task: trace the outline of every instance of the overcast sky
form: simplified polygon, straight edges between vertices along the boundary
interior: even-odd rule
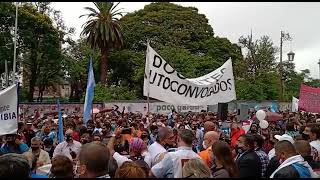
[[[214,30],[215,35],[228,38],[232,43],[237,43],[240,36],[245,35],[249,35],[252,29],[254,39],[256,39],[263,35],[267,35],[271,37],[275,45],[279,46],[280,42],[280,31],[282,30],[289,33],[293,39],[291,43],[291,47],[295,54],[296,70],[310,69],[311,75],[315,78],[319,78],[319,65],[317,64],[320,58],[320,25],[319,21],[320,17],[320,2],[285,2],[281,3],[277,2],[192,2],[174,2],[183,6],[190,6],[197,7],[200,14],[205,14]],[[78,38],[82,29],[81,26],[87,19],[84,17],[80,19],[79,16],[87,13],[84,7],[94,7],[93,2],[53,2],[52,7],[57,10],[61,11],[67,27],[76,27],[76,34],[74,38]],[[118,6],[126,12],[132,12],[141,9],[151,2],[123,2]],[[290,51],[290,42],[285,42],[283,49],[283,60],[287,60],[287,53]]]

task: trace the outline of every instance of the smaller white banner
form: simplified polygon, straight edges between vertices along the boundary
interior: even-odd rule
[[[18,116],[17,112],[18,108],[18,97],[17,86],[16,84],[7,88],[2,91],[0,91],[0,135],[11,134],[15,134],[17,133],[18,123]]]
[[[167,114],[171,112],[174,109],[178,112],[182,113],[191,111],[192,112],[201,112],[201,110],[207,110],[207,106],[199,106],[179,105],[173,105],[168,103],[162,102],[155,102],[149,104],[150,112],[153,113]],[[147,114],[148,109],[148,104],[146,103],[105,103],[105,108],[109,109],[114,108],[115,110],[118,105],[119,109],[120,113],[121,112],[124,106],[125,108],[125,112],[138,112],[143,114]]]
[[[299,103],[299,99],[298,99],[294,97],[292,97],[292,112],[297,112],[298,111]]]

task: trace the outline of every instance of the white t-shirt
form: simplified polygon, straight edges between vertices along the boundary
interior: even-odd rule
[[[174,152],[170,152],[165,155],[162,161],[155,165],[151,168],[152,173],[158,178],[171,177],[178,178],[182,178],[183,176],[182,172],[183,166],[188,160],[192,159],[197,158],[201,159],[201,157],[193,151],[191,147],[179,147],[177,151]]]
[[[151,166],[149,167],[151,167],[156,164],[156,162],[158,159],[160,154],[166,152],[166,150],[162,145],[157,142],[155,142],[148,147],[148,151],[150,155]]]

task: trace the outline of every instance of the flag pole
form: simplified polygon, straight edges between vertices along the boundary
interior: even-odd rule
[[[92,105],[91,108],[92,106],[91,113],[91,117],[94,122],[93,109],[93,103],[92,101]]]
[[[147,75],[148,79],[147,77],[148,82],[148,86],[147,101],[147,112],[149,116],[150,113],[150,100],[149,96],[150,92],[149,93],[150,89],[150,79],[149,75]],[[146,60],[148,60],[148,56],[149,46],[150,41],[151,40],[147,39],[147,47],[146,56]],[[148,71],[147,73],[149,73]],[[149,67],[149,64],[148,65]],[[149,71],[149,68],[148,69]]]
[[[16,10],[15,25],[15,29],[14,40],[15,38],[14,43],[14,53],[13,68],[13,78],[14,78],[13,82],[17,81],[16,80],[16,75],[15,77],[16,69],[16,52],[17,36],[17,32],[18,16],[18,2],[16,2]]]

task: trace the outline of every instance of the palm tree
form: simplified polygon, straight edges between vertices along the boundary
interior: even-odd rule
[[[123,17],[122,12],[119,11],[122,9],[115,10],[119,3],[115,4],[114,2],[94,2],[94,4],[98,10],[97,12],[94,8],[89,7],[85,7],[85,9],[90,11],[91,13],[80,16],[80,18],[84,16],[88,16],[88,21],[83,24],[83,30],[80,34],[85,36],[87,41],[92,48],[96,48],[101,51],[100,72],[100,82],[105,85],[107,84],[107,69],[108,71],[107,62],[108,52],[112,49],[117,48],[121,48],[123,44],[122,29],[119,22],[120,22],[118,16]]]

